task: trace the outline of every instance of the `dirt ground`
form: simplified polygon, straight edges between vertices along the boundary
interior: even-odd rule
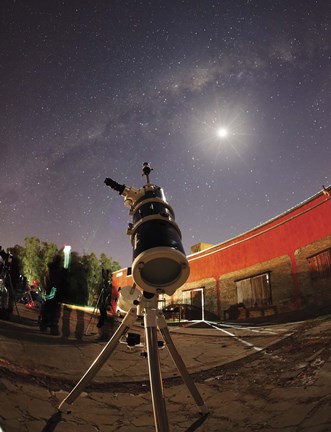
[[[209,414],[206,418],[199,416],[197,407],[180,378],[165,379],[165,395],[170,431],[177,432],[191,431],[218,432],[281,432],[331,432],[331,315],[299,323],[292,334],[268,348],[222,366],[191,374],[209,410]],[[0,431],[9,432],[113,432],[155,431],[149,385],[139,383],[109,386],[90,386],[73,405],[71,414],[58,414],[57,406],[71,388],[64,383],[48,379],[28,377],[0,367]]]

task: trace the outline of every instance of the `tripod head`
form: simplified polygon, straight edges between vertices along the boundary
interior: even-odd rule
[[[182,285],[186,282],[189,275],[189,265],[181,241],[181,232],[175,220],[175,215],[173,209],[167,202],[162,188],[150,183],[149,175],[152,170],[149,163],[145,162],[142,169],[147,181],[146,185],[138,189],[121,185],[109,178],[105,178],[105,184],[118,192],[124,197],[124,205],[130,208],[129,213],[133,221],[129,223],[127,234],[131,236],[131,242],[133,249],[132,275],[134,281],[140,289],[151,294],[160,293],[171,295]]]

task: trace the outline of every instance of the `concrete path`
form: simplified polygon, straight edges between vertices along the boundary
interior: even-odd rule
[[[323,320],[306,323],[296,323],[257,327],[221,326],[202,328],[171,328],[171,336],[185,364],[197,385],[210,411],[208,418],[198,429],[188,429],[195,420],[201,420],[195,403],[178,376],[178,372],[166,348],[160,351],[162,374],[165,381],[165,395],[171,431],[195,430],[212,432],[243,431],[325,432],[331,430],[331,412],[330,407],[331,371],[330,352],[331,320]],[[40,333],[36,321],[36,313],[19,304],[21,320],[16,317],[10,322],[0,321],[0,424],[5,432],[64,431],[113,431],[126,432],[154,430],[153,412],[149,388],[147,362],[140,348],[129,349],[124,343],[119,344],[104,366],[100,369],[91,386],[85,389],[72,406],[72,414],[58,414],[56,408],[104,347],[107,342],[94,342],[95,335],[83,335],[90,318],[72,311],[66,333],[56,337]],[[132,330],[142,334],[144,330],[138,322]]]
[[[22,305],[18,305],[20,313],[20,319],[15,315],[11,321],[2,321],[0,335],[0,360],[4,366],[11,369],[17,373],[46,376],[66,382],[75,383],[89,367],[102,350],[106,343],[97,341],[97,328],[92,326],[87,337],[83,330],[87,328],[89,321],[90,315],[86,314],[82,317],[81,311],[71,313],[70,322],[71,331],[64,336],[60,325],[60,336],[40,333],[37,323],[38,314],[34,311],[26,308]],[[254,352],[259,351],[291,334],[297,325],[293,324],[274,326],[271,331],[267,328],[233,327],[218,327],[206,326],[206,328],[186,327],[169,327],[173,341],[187,368],[192,373],[210,369],[220,365],[240,359]],[[98,383],[145,381],[149,379],[146,357],[141,355],[145,350],[144,346],[136,348],[128,348],[125,337],[123,343],[119,343],[107,362],[100,370],[94,381]],[[178,371],[171,358],[167,349],[161,349],[160,354],[162,369],[163,378],[178,376]],[[137,321],[130,331],[140,334],[142,345],[144,345],[144,330],[141,321]],[[76,329],[77,321],[81,328],[79,334]],[[158,339],[163,340],[161,334]]]

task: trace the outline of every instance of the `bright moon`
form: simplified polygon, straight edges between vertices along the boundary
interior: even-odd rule
[[[221,129],[218,129],[217,134],[220,138],[225,138],[228,134],[228,133],[227,129],[223,128],[219,128]]]

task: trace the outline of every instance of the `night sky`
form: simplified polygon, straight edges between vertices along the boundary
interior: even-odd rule
[[[263,223],[313,195],[331,183],[330,120],[331,56],[331,3],[327,0],[256,0],[83,0],[2,0],[0,7],[0,111],[0,243],[4,248],[23,243],[26,236],[37,236],[41,241],[54,242],[60,247],[68,243],[78,253],[104,252],[125,266],[130,265],[132,249],[126,230],[130,218],[119,194],[103,184],[106,176],[129,186],[141,187],[146,181],[141,174],[142,162],[152,163],[151,181],[163,187],[181,229],[186,252],[190,254],[190,246],[201,241],[217,244]]]

